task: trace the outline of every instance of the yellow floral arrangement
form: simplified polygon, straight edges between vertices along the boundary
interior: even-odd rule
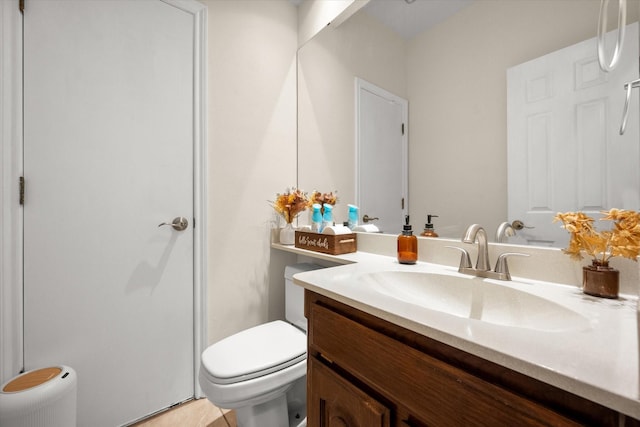
[[[321,205],[321,212],[324,213],[324,208],[323,206],[325,203],[333,206],[337,203],[338,199],[334,192],[326,193],[322,193],[318,191],[313,191],[309,201],[309,207],[316,203]]]
[[[286,190],[286,192],[281,194],[277,193],[275,202],[270,202],[277,213],[281,215],[285,219],[286,223],[292,223],[295,218],[309,206],[309,199],[306,193],[299,189],[293,187]]]
[[[561,221],[564,227],[570,234],[570,241],[568,247],[562,251],[578,261],[583,258],[582,252],[588,253],[596,263],[606,265],[611,257],[619,256],[635,260],[640,253],[640,213],[629,210],[611,209],[600,213],[604,214],[602,220],[615,221],[611,230],[605,231],[596,231],[593,224],[594,219],[581,212],[558,213],[554,218],[554,222]]]

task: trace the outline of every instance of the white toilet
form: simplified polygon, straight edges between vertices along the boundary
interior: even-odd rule
[[[210,346],[203,352],[199,375],[199,383],[207,398],[218,407],[235,410],[239,427],[294,427],[306,425],[306,355],[307,345],[306,334],[307,326],[304,314],[304,293],[302,288],[293,284],[292,276],[299,272],[314,270],[323,267],[317,265],[304,263],[285,267],[286,318],[289,323],[279,320],[259,325],[228,337]]]

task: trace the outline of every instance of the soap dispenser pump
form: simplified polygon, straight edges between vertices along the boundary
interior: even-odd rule
[[[402,233],[397,237],[397,259],[400,264],[415,264],[418,257],[418,248],[417,237],[413,234],[412,227],[409,223],[409,215],[406,215]]]
[[[421,237],[438,237],[438,235],[435,231],[434,226],[432,222],[432,218],[437,217],[439,217],[436,215],[428,214],[427,217],[427,222],[425,225],[424,231],[421,233]]]

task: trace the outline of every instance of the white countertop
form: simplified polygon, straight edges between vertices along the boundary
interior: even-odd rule
[[[515,277],[513,282],[493,282],[506,286],[510,286],[557,303],[589,319],[586,327],[573,331],[543,331],[507,326],[491,325],[479,320],[459,317],[404,302],[367,289],[357,276],[378,271],[444,272],[457,274],[456,268],[424,262],[413,265],[401,265],[392,257],[360,252],[338,256],[323,255],[280,245],[272,245],[278,249],[308,255],[345,265],[298,274],[293,277],[296,284],[418,333],[573,393],[640,420],[639,339],[637,301],[635,297],[622,295],[617,301],[586,296],[576,287]]]

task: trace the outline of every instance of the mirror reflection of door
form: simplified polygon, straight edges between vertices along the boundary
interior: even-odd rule
[[[530,228],[517,232],[517,236],[508,240],[513,243],[563,247],[568,243],[568,233],[552,220],[556,213],[580,210],[597,219],[600,211],[615,208],[638,210],[640,206],[640,174],[637,166],[640,161],[639,126],[637,120],[630,119],[625,134],[619,135],[625,96],[624,83],[638,78],[638,22],[627,26],[623,55],[617,68],[607,74],[600,70],[596,54],[596,38],[590,39],[511,68],[507,72],[508,110],[508,221],[521,220]],[[636,92],[630,106],[630,117],[637,117],[638,97]],[[607,33],[607,46],[613,46],[615,34]],[[610,224],[603,224],[601,228],[609,228]]]
[[[382,232],[391,234],[400,232],[404,223],[404,216],[408,211],[408,160],[408,101],[387,91],[361,79],[356,79],[356,140],[357,148],[356,199],[361,212],[359,220],[362,224],[364,216],[379,218],[371,222]]]

